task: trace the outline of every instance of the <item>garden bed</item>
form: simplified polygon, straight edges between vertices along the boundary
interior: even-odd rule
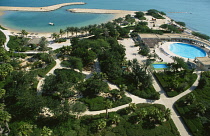
[[[168,97],[172,97],[176,96],[181,93],[190,88],[197,78],[197,76],[194,72],[193,74],[189,73],[184,73],[187,75],[183,76],[184,72],[185,71],[180,71],[176,73],[172,72],[160,72],[156,73],[156,71],[154,74],[156,78],[160,84],[162,86]]]

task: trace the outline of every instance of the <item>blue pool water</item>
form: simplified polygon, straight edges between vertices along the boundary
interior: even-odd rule
[[[155,69],[160,68],[167,68],[167,65],[165,64],[152,64]]]
[[[173,53],[185,58],[195,59],[195,57],[204,57],[206,56],[206,52],[202,49],[198,47],[188,44],[182,43],[173,43],[175,44],[171,44],[169,48],[172,53],[173,51]]]
[[[65,9],[76,8],[85,8],[108,9],[130,10],[139,11],[145,11],[149,9],[155,9],[163,11],[167,13],[167,15],[177,21],[182,21],[186,23],[188,27],[196,31],[199,31],[208,35],[210,35],[210,31],[209,26],[210,10],[209,6],[210,4],[210,0],[170,0],[170,2],[167,0],[132,0],[82,0],[82,2],[86,2],[86,5],[81,5],[67,6],[57,10],[46,13],[47,12],[8,12],[0,17],[0,24],[7,27],[19,30],[26,29],[24,30],[31,31],[42,32],[44,31],[49,32],[53,32],[57,31],[61,28],[64,29],[68,26],[81,26],[98,23],[105,22],[110,19],[111,15],[89,14],[84,14],[70,13]],[[71,2],[81,2],[77,0],[0,0],[0,6],[23,6],[27,7],[29,6],[33,7],[48,6],[56,4]],[[47,25],[50,22],[54,22],[56,26],[51,27]],[[175,12],[185,12],[183,13],[173,13]]]

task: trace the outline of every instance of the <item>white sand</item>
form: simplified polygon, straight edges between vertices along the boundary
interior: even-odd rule
[[[87,3],[81,2],[74,2],[72,3],[64,3],[50,6],[42,7],[14,7],[4,6],[0,6],[0,11],[9,11],[7,10],[12,11],[36,11],[41,12],[46,11],[44,12],[48,11],[52,11],[60,8],[64,6],[75,5],[83,5]]]
[[[68,11],[76,13],[90,13],[105,14],[133,14],[134,13],[138,11],[134,11],[122,10],[115,10],[101,9],[87,9],[75,8],[73,9],[68,9]]]

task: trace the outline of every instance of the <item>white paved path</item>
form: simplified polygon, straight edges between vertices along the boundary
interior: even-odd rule
[[[138,104],[141,103],[160,104],[166,105],[165,106],[165,107],[170,109],[172,113],[171,117],[173,120],[181,136],[189,136],[191,135],[188,131],[181,118],[174,108],[174,103],[180,98],[194,90],[197,87],[199,79],[200,79],[200,72],[196,72],[198,76],[196,80],[192,86],[184,92],[172,98],[168,98],[165,93],[164,91],[158,83],[153,76],[152,76],[154,83],[153,85],[156,91],[160,93],[160,99],[158,100],[152,100],[140,98],[136,96],[129,93],[130,92],[125,92],[125,94],[126,96],[131,98],[132,99],[132,103]],[[141,55],[134,54],[131,52],[137,53],[138,48],[131,46],[134,45],[133,40],[129,38],[130,39],[121,40],[120,43],[124,45],[126,49],[126,55],[128,60],[136,58],[140,61],[144,61],[146,59],[140,56]],[[61,61],[58,59],[56,59],[56,63],[55,67],[50,70],[46,75],[53,74],[54,70],[57,69],[64,68],[60,65]],[[100,111],[87,111],[80,115],[95,115],[106,112],[106,110],[102,110]],[[113,112],[124,108],[129,106],[129,104],[126,104],[124,105],[109,109],[109,112]],[[42,84],[43,84],[44,78],[42,78],[39,82],[38,86],[37,87],[38,93],[39,91],[40,93]],[[100,67],[98,61],[96,60],[95,66],[96,72],[100,72]],[[111,89],[119,89],[116,85],[112,84],[107,81],[108,84]],[[86,79],[90,78],[92,75],[92,73],[86,72],[81,72],[85,74],[86,74]]]
[[[11,31],[5,30],[0,29],[0,31],[2,31],[6,37],[6,41],[4,45],[4,48],[8,51],[9,51],[9,47],[8,49],[7,45],[10,39],[9,35],[11,35],[10,32]]]

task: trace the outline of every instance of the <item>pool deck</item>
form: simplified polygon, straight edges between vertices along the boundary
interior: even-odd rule
[[[172,57],[174,56],[183,58],[185,61],[188,61],[188,58],[180,57],[182,56],[177,55],[170,51],[169,46],[170,44],[177,43],[185,43],[183,42],[167,42],[163,43],[163,44],[158,47],[160,48],[156,48],[155,51],[158,55],[158,56],[162,58],[164,62],[173,62],[173,61]],[[189,61],[193,62],[195,60],[193,59],[189,59]],[[205,48],[204,49],[202,48],[208,55],[208,50],[204,50]],[[194,45],[192,46],[195,46],[201,48],[201,47]],[[189,44],[191,45],[193,44]],[[162,51],[161,49],[162,47]]]

